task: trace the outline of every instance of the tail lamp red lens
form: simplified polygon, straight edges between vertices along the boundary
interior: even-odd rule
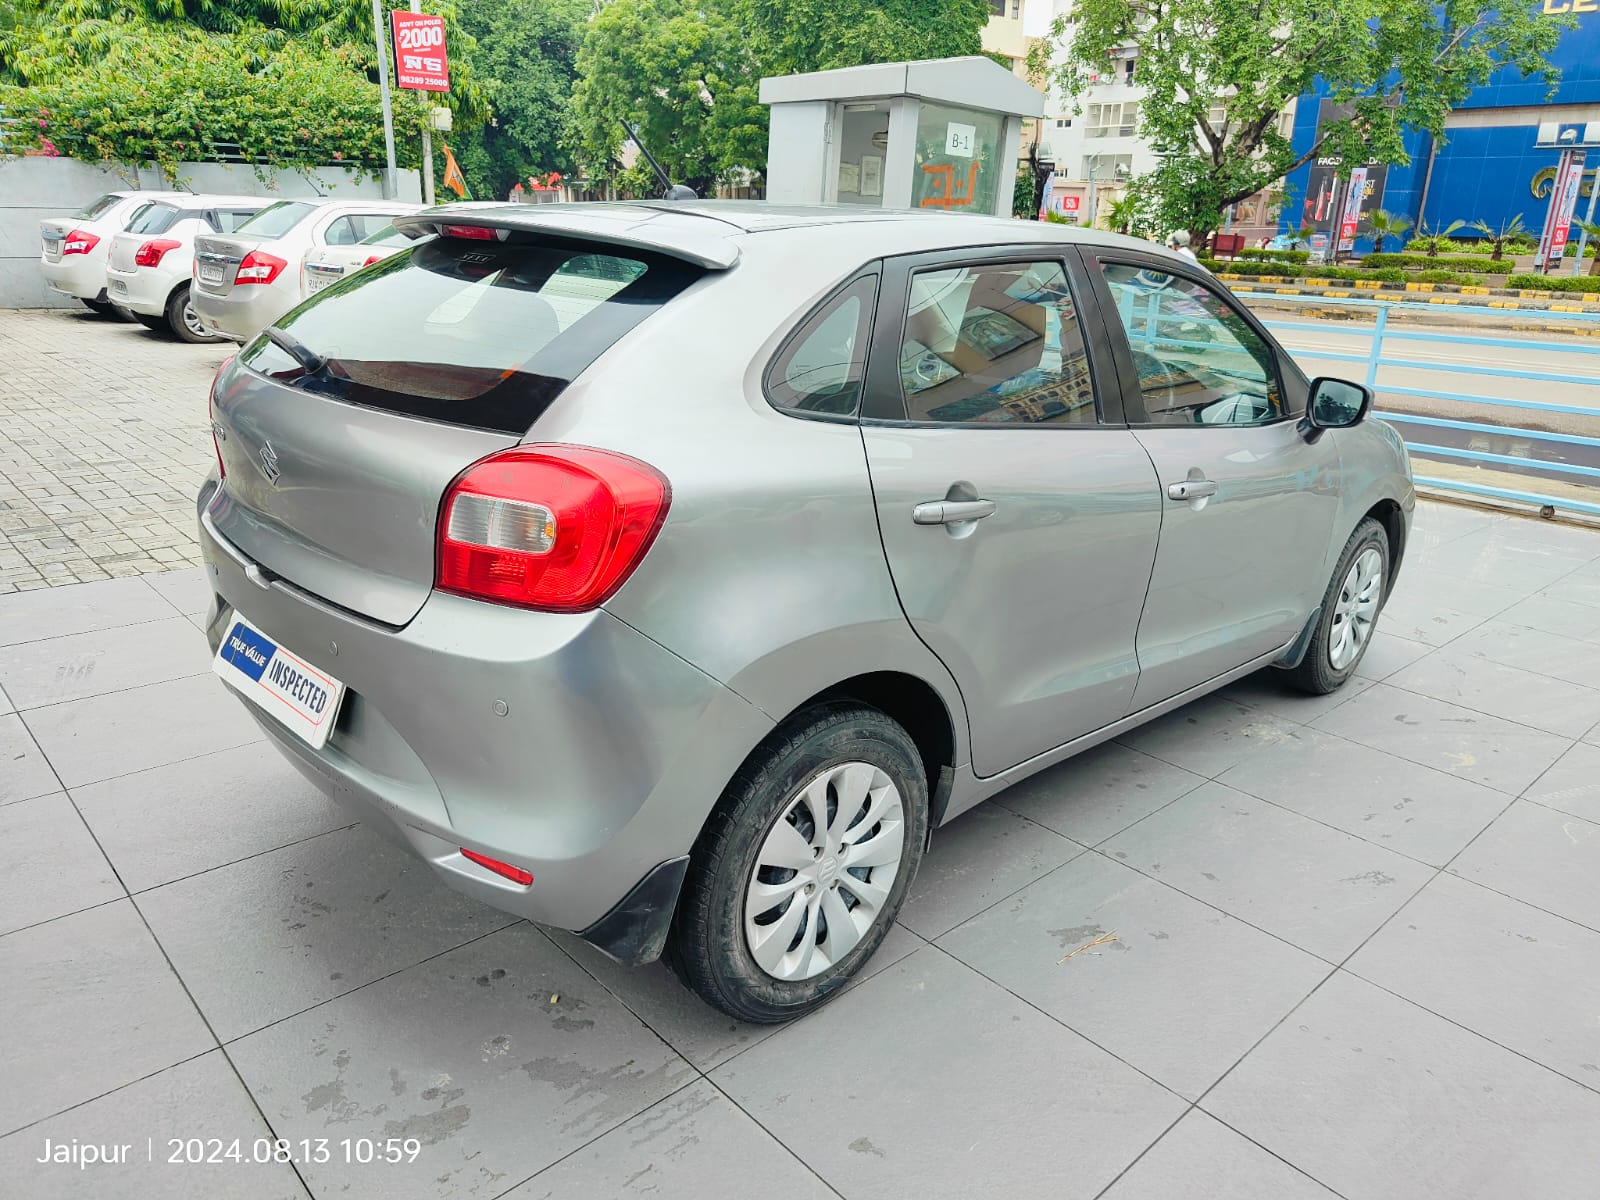
[[[462,225],[446,225],[441,228],[442,236],[480,240],[496,240],[501,236],[493,228]]]
[[[463,847],[460,852],[466,858],[505,878],[525,887],[531,885],[534,877],[531,873],[522,868],[511,865],[478,853]]]
[[[382,260],[382,256],[378,255],[371,255],[362,263],[362,267],[370,266],[371,265]]]
[[[168,251],[179,248],[181,243],[175,240],[167,239],[155,239],[142,244],[135,255],[135,265],[143,267],[152,267],[157,266]]]
[[[618,590],[644,557],[666,517],[670,501],[669,482],[651,466],[622,454],[583,447],[548,444],[517,447],[480,460],[458,476],[445,496],[439,521],[436,585],[440,590],[487,601],[546,611],[573,612],[595,608]]]
[[[270,284],[275,280],[288,264],[284,259],[256,250],[248,253],[239,265],[235,279],[236,284]]]
[[[226,479],[226,469],[220,449],[219,427],[215,413],[215,390],[218,382],[233,360],[234,355],[229,355],[218,368],[214,376],[208,396],[208,407],[220,479]]]
[[[84,230],[75,229],[68,233],[64,241],[62,249],[62,254],[85,254],[90,252],[97,246],[100,239],[97,235]]]

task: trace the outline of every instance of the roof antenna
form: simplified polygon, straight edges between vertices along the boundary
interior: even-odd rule
[[[624,118],[619,118],[629,137],[639,149],[656,175],[663,190],[663,198],[670,201],[696,200],[699,196],[692,188],[681,184],[674,184],[661,166],[642,142],[632,124]]]

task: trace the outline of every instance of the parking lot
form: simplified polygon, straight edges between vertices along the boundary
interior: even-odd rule
[[[190,534],[192,490],[211,459],[204,389],[224,353],[63,311],[0,314],[0,845],[0,1195],[23,1197],[476,1197],[1219,1198],[1594,1198],[1600,1182],[1600,531],[1424,502],[1407,561],[1359,676],[1335,696],[1308,700],[1253,677],[1016,787],[936,833],[906,909],[864,977],[820,1012],[783,1028],[738,1026],[690,997],[662,966],[622,969],[569,935],[543,931],[462,898],[334,807],[283,762],[210,670],[200,622],[210,595]],[[81,1143],[115,1162],[38,1161]]]

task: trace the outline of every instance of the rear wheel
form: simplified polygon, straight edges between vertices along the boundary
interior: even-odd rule
[[[667,960],[682,981],[712,1005],[741,1020],[768,1024],[788,1020],[822,1005],[854,975],[882,941],[899,910],[920,861],[927,830],[926,787],[920,753],[905,730],[877,710],[842,703],[809,711],[773,735],[732,781],[695,845],[667,949]]]
[[[1388,536],[1382,524],[1369,517],[1359,524],[1342,552],[1322,604],[1322,614],[1305,657],[1297,667],[1286,672],[1288,680],[1297,689],[1314,694],[1327,694],[1339,688],[1355,671],[1365,653],[1386,596],[1389,561]]]
[[[212,343],[226,340],[220,336],[206,332],[192,305],[190,286],[186,284],[175,290],[166,306],[165,323],[180,340],[190,343]]]

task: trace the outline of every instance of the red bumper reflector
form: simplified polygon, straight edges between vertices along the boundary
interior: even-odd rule
[[[533,875],[524,869],[493,859],[463,847],[461,851],[463,856],[493,872],[523,886],[530,886],[533,881]]]

